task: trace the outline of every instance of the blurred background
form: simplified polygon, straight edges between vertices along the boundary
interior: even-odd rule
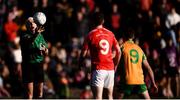
[[[85,71],[78,71],[78,60],[82,43],[85,37],[91,29],[90,26],[90,16],[96,11],[100,11],[104,13],[105,17],[105,22],[104,26],[112,31],[115,35],[120,45],[123,43],[123,37],[126,32],[125,30],[129,27],[133,28],[136,34],[135,43],[139,45],[144,51],[153,70],[155,75],[155,79],[159,89],[158,93],[155,93],[151,87],[151,82],[145,70],[145,80],[150,94],[152,98],[180,98],[180,45],[180,0],[0,0],[0,98],[22,98],[24,88],[23,87],[21,77],[21,62],[22,64],[21,51],[19,41],[20,40],[19,36],[26,31],[25,25],[25,21],[29,16],[33,16],[34,12],[40,11],[46,13],[47,21],[44,26],[46,30],[43,34],[48,43],[49,55],[45,57],[44,64],[45,77],[44,94],[44,98],[83,98],[81,99],[92,98],[92,95],[89,84],[90,77],[89,73],[91,69],[90,57],[85,58]],[[117,90],[117,85],[120,79],[120,70],[117,70],[115,81],[114,94],[114,98],[117,98],[118,91]],[[177,70],[168,70],[169,67],[177,68]],[[139,98],[135,96],[131,98]]]

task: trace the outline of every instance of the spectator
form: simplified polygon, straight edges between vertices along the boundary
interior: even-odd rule
[[[92,99],[93,95],[92,97],[92,93],[90,89],[90,86],[86,86],[85,90],[82,91],[80,95],[80,99]]]
[[[166,27],[169,29],[171,29],[175,26],[180,22],[180,15],[177,13],[175,8],[173,8],[175,7],[171,8],[171,10],[169,14],[167,16],[166,23]]]
[[[7,67],[2,59],[0,57],[0,98],[10,98],[11,96],[7,89],[3,86],[6,85],[3,81],[5,77],[6,78],[7,78],[9,74],[9,69],[8,71]]]
[[[167,37],[167,45],[165,49],[164,47],[164,53],[163,55],[164,61],[163,63],[166,68],[167,74],[167,85],[166,90],[167,90],[166,94],[167,92],[166,96],[169,98],[173,98],[171,97],[177,96],[175,97],[179,96],[179,71],[178,67],[179,65],[178,58],[179,60],[178,56],[179,58],[178,54],[179,55],[177,51],[177,49],[174,45],[171,37]],[[176,84],[175,89],[176,87],[175,92],[173,92],[171,86],[172,86],[171,82],[172,83],[173,80]]]
[[[50,61],[50,60],[49,56],[46,56],[44,60],[43,67],[45,74],[44,75],[44,79],[45,79],[43,88],[44,94],[44,98],[54,98],[55,97],[55,93],[54,89],[53,84],[48,74],[50,70],[49,66],[50,67],[49,65]]]
[[[19,27],[17,23],[13,21],[15,17],[14,17],[12,12],[8,14],[7,19],[7,20],[4,25],[4,30],[6,34],[8,43],[12,43],[13,44],[14,43],[16,38],[17,38],[17,34]]]
[[[4,0],[0,0],[0,40],[4,39],[3,38],[3,24],[5,19],[5,15],[7,10],[7,6],[5,5],[5,1]]]
[[[120,30],[121,16],[119,12],[119,8],[118,4],[112,4],[112,12],[110,18],[111,16],[111,20],[110,25],[112,26],[112,30],[114,33],[116,37],[120,38],[121,35]]]

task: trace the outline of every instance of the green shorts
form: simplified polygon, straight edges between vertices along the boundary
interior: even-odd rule
[[[138,94],[140,94],[146,91],[147,89],[146,85],[145,84],[135,85],[130,85],[124,84],[122,85],[121,83],[121,87],[119,88],[121,88],[121,92],[126,93],[124,94],[129,95],[133,93]]]

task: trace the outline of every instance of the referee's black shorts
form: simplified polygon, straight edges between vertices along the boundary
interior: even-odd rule
[[[44,74],[43,67],[43,63],[32,63],[34,64],[30,63],[22,63],[22,77],[23,83],[25,83],[36,82],[34,83],[44,82]]]

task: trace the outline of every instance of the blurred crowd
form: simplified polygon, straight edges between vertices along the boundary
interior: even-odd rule
[[[152,98],[179,98],[180,96],[180,56],[180,0],[0,0],[0,98],[21,98],[24,90],[21,77],[21,65],[22,61],[20,40],[19,36],[26,31],[25,21],[29,16],[33,16],[34,12],[40,11],[46,13],[47,21],[44,27],[45,27],[44,38],[48,41],[49,55],[45,57],[44,63],[43,65],[45,73],[44,98],[92,98],[92,94],[89,85],[91,65],[90,59],[88,56],[85,61],[84,71],[78,71],[78,60],[82,43],[85,37],[91,29],[90,24],[91,26],[90,16],[96,11],[100,11],[104,13],[105,17],[105,22],[104,26],[112,31],[115,35],[120,45],[123,43],[123,37],[126,32],[125,30],[129,27],[133,28],[136,34],[135,42],[142,47],[154,72],[156,82],[159,88],[158,94],[152,91],[148,75],[145,75],[145,81],[149,90],[150,94]],[[168,47],[172,47],[175,53],[177,59],[172,58],[170,64],[165,60],[168,53]],[[167,67],[172,66],[177,68],[178,74],[173,76],[169,79],[167,74],[168,70]],[[120,77],[117,70],[115,81],[114,98],[118,92],[116,89],[116,84],[118,84]]]

